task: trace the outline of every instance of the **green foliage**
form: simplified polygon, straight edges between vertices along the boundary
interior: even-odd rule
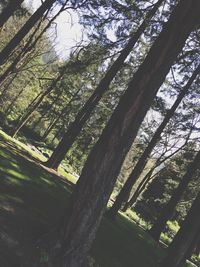
[[[168,161],[164,167],[160,170],[155,178],[144,193],[142,199],[137,202],[135,209],[144,219],[148,221],[153,222],[160,213],[162,209],[169,200],[171,196],[178,184],[180,180],[185,173],[188,166],[195,154],[193,145],[192,143],[188,145],[186,150],[181,151],[169,161]],[[199,186],[198,174],[196,174],[189,186],[188,190],[185,193],[177,206],[173,216],[172,220],[177,220],[179,223],[185,216],[190,207]]]

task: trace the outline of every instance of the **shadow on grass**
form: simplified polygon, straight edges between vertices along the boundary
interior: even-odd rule
[[[39,165],[29,160],[17,151],[11,146],[4,145],[0,150],[0,253],[0,267],[21,267],[26,266],[30,267],[30,260],[37,251],[36,241],[46,234],[60,225],[62,217],[67,213],[71,188],[57,176],[48,172]],[[142,230],[135,225],[130,221],[122,216],[118,216],[115,222],[111,221],[105,217],[100,227],[92,250],[92,254],[97,261],[99,267],[157,267],[157,263],[164,253],[154,241]]]
[[[1,148],[0,155],[0,226],[0,266],[5,267],[18,267],[27,262],[30,255],[35,248],[34,244],[41,236],[60,223],[61,218],[67,212],[67,204],[69,203],[70,189],[67,185],[55,176],[50,174],[41,168],[26,160],[22,157],[14,154]]]

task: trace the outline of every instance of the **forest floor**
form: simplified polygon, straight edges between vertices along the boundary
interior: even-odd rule
[[[76,180],[72,175],[68,174],[64,177],[53,171],[48,170],[40,165],[41,160],[45,160],[44,156],[32,150],[25,145],[11,138],[0,130],[0,232],[0,267],[21,267],[28,263],[30,259],[32,251],[34,251],[39,238],[47,233],[57,225],[61,219],[63,214],[67,214],[69,199],[73,184]],[[159,262],[165,254],[164,249],[151,239],[148,234],[130,220],[120,214],[114,223],[105,217],[101,225],[92,249],[91,253],[99,267],[157,267]],[[44,256],[44,267],[46,266]]]

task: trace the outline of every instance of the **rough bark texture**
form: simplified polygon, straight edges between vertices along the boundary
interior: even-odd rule
[[[54,169],[57,169],[61,162],[81,131],[85,123],[89,118],[92,112],[98,103],[105,92],[105,91],[109,89],[109,86],[113,79],[121,68],[123,63],[144,31],[149,21],[156,12],[158,8],[164,0],[159,0],[155,5],[151,11],[147,14],[146,18],[136,32],[130,39],[126,47],[122,51],[120,55],[107,72],[103,79],[100,82],[98,86],[94,92],[77,115],[74,121],[69,127],[68,131],[64,135],[61,141],[58,145],[49,159],[44,165]]]
[[[17,9],[19,9],[21,5],[24,0],[17,0],[13,1],[10,1],[6,7],[5,7],[0,15],[0,28],[2,27],[13,14]]]
[[[8,58],[11,53],[19,44],[28,33],[35,25],[37,22],[48,9],[50,9],[53,4],[56,0],[46,0],[46,1],[42,3],[42,4],[28,20],[24,25],[16,34],[10,41],[3,49],[0,53],[0,65],[2,65]]]
[[[174,61],[181,50],[188,36],[200,20],[199,14],[200,4],[200,0],[181,0],[171,16],[168,22],[150,50],[149,53],[129,84],[127,91],[125,92],[101,136],[89,155],[79,180],[72,195],[69,216],[66,220],[61,236],[62,249],[58,257],[62,263],[54,266],[67,267],[74,267],[82,265],[95,237],[96,232],[106,208],[107,203],[124,159],[137,133],[139,127],[151,103]]]
[[[138,161],[125,183],[118,195],[112,207],[109,212],[109,215],[113,217],[116,216],[123,203],[128,201],[131,191],[134,185],[139,178],[146,165],[148,158],[155,146],[160,139],[160,137],[164,129],[172,117],[174,113],[184,97],[187,93],[190,87],[196,78],[200,71],[200,65],[199,65],[189,80],[184,88],[178,96],[176,100],[168,112],[160,125],[155,132],[151,140]],[[130,205],[128,204],[127,203],[126,208]]]
[[[195,238],[195,236],[199,234],[200,228],[200,193],[199,193],[193,204],[180,229],[168,249],[168,254],[167,256],[161,264],[160,266],[165,267],[179,267],[184,266],[185,261],[187,257],[188,251],[193,244],[192,244]]]
[[[166,206],[162,211],[159,217],[149,232],[151,235],[155,240],[159,240],[160,235],[161,233],[164,229],[167,222],[172,216],[175,208],[183,193],[186,189],[193,176],[196,171],[196,170],[200,168],[200,151],[199,151],[196,156],[194,160],[189,166],[186,173],[185,174],[176,190],[174,192],[171,198]]]

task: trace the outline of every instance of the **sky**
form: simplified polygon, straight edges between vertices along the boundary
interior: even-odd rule
[[[68,11],[64,11],[57,17],[56,21],[56,25],[52,25],[51,29],[48,33],[51,41],[55,44],[55,49],[58,55],[61,59],[64,59],[68,57],[71,47],[72,47],[78,42],[79,42],[82,38],[83,27],[78,23],[78,16],[76,13],[72,12],[69,13]],[[25,0],[25,5],[34,10],[36,10],[41,4],[41,0]]]

